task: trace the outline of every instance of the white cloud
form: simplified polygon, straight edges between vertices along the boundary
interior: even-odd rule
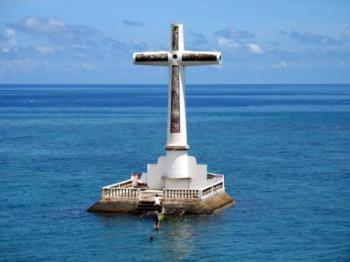
[[[134,43],[125,43],[104,35],[102,32],[93,27],[82,25],[72,25],[64,23],[63,21],[55,18],[45,18],[33,16],[29,17],[25,17],[15,23],[7,23],[8,30],[16,30],[15,32],[22,35],[29,35],[42,36],[41,40],[44,39],[50,42],[50,44],[59,49],[68,56],[70,56],[78,51],[76,49],[80,47],[80,51],[92,56],[97,55],[107,57],[109,57],[111,53],[114,57],[122,55],[133,50],[134,46],[138,48],[140,44],[135,45]],[[45,53],[54,51],[46,49],[47,50],[40,50]],[[35,43],[38,45],[45,45],[42,40],[41,43]],[[39,42],[41,38],[37,38]]]
[[[264,52],[263,50],[258,44],[254,43],[249,43],[247,44],[246,45],[246,46],[252,53],[261,54]]]
[[[51,18],[50,20],[49,18],[48,25],[49,26],[56,28],[60,28],[61,26],[61,28],[65,27],[64,21],[63,23],[61,20],[60,20],[53,18]]]
[[[304,65],[299,63],[294,62],[280,61],[279,63],[275,64],[272,65],[272,69],[299,69],[303,67],[304,67]]]
[[[24,21],[26,26],[31,28],[36,27],[38,26],[39,22],[37,18],[33,17],[30,17],[28,18]]]
[[[11,47],[15,47],[17,45],[16,38],[16,31],[12,28],[7,28],[5,31],[5,38],[7,42],[7,44],[11,46]]]
[[[22,20],[21,24],[23,28],[29,31],[40,33],[50,33],[59,32],[63,30],[67,30],[65,24],[61,21],[57,19],[53,18],[49,19],[46,19],[38,17],[27,17]]]
[[[13,39],[15,37],[16,33],[16,31],[14,29],[10,28],[8,29],[6,29],[5,34],[6,34],[6,38],[9,39]]]
[[[217,39],[217,43],[219,47],[228,48],[232,48],[236,49],[241,47],[241,44],[235,41],[229,39],[225,37],[220,37]]]
[[[350,29],[345,29],[343,32],[343,36],[346,38],[350,38]]]
[[[215,36],[220,37],[224,37],[228,39],[236,40],[252,39],[255,37],[254,34],[248,31],[244,30],[238,30],[233,26],[229,26],[227,27],[215,32]]]
[[[323,35],[312,32],[308,32],[308,31],[304,32],[295,30],[293,30],[289,32],[285,31],[281,31],[278,33],[282,36],[286,36],[300,44],[313,44],[326,46],[343,44],[342,43],[341,39],[334,38],[331,36],[327,35]]]
[[[288,68],[288,63],[284,61],[280,61],[278,64],[274,64],[272,67],[272,68],[277,69],[283,69]]]

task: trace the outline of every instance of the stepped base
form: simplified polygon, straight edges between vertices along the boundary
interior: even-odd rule
[[[229,195],[225,192],[221,191],[205,199],[167,199],[163,200],[163,206],[165,209],[166,214],[178,214],[189,215],[198,214],[196,215],[205,214],[210,214],[219,209],[231,206],[235,204],[235,200]],[[97,202],[87,210],[90,212],[103,213],[141,213],[153,210],[148,210],[154,208],[150,205],[146,206],[136,199],[128,198],[121,198],[110,200],[101,200]]]

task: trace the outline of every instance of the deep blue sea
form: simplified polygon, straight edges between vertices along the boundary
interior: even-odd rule
[[[154,234],[151,219],[128,215],[99,215],[86,212],[87,208],[100,198],[100,187],[129,178],[130,172],[146,170],[146,164],[155,162],[162,153],[166,138],[167,90],[166,85],[0,85],[0,261],[350,261],[350,85],[188,85],[186,90],[190,152],[199,162],[208,164],[208,171],[225,174],[226,190],[238,201],[236,206],[209,216],[170,217],[162,223],[160,233]],[[153,242],[148,241],[152,234],[155,238]]]

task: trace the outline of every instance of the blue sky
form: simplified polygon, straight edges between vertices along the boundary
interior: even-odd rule
[[[154,0],[142,1],[98,1],[4,0],[0,0],[0,83],[102,83],[111,84],[134,83],[168,83],[168,72],[166,68],[136,66],[132,64],[132,51],[169,50],[170,23],[175,22],[183,23],[185,32],[185,48],[193,50],[222,51],[223,62],[222,66],[211,66],[188,68],[186,72],[187,83],[350,83],[350,1],[332,0],[256,1],[165,1]]]

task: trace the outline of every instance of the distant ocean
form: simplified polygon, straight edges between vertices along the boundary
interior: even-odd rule
[[[99,215],[86,212],[87,208],[100,198],[100,187],[128,178],[132,171],[146,171],[146,163],[154,163],[164,152],[166,125],[167,87],[162,85],[0,85],[0,261],[245,261],[350,261],[350,85],[188,85],[186,90],[190,152],[201,163],[207,163],[209,171],[225,174],[226,189],[237,201],[237,206],[210,216],[172,217],[162,223],[159,235],[154,233],[151,219],[128,215]],[[150,235],[155,235],[154,242],[149,241]]]

